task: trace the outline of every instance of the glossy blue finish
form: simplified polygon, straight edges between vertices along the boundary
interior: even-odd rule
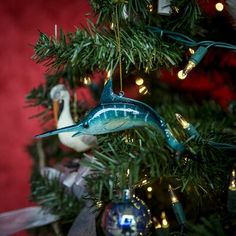
[[[156,123],[155,117],[152,113],[141,108],[133,104],[123,103],[109,103],[98,106],[91,110],[89,114],[85,117],[77,127],[78,134],[82,133],[91,134],[102,134],[120,131],[136,127],[150,126],[154,127],[158,127]]]
[[[152,223],[150,211],[147,207],[145,203],[141,200],[135,197],[125,202],[110,202],[106,207],[102,216],[101,225],[104,232],[106,236],[119,236],[130,235],[128,236],[148,235]]]
[[[166,123],[162,117],[154,110],[146,104],[139,101],[116,95],[113,91],[112,86],[112,79],[110,79],[105,86],[101,97],[100,104],[91,110],[84,119],[82,119],[80,123],[64,128],[46,132],[35,137],[41,138],[57,134],[63,132],[74,132],[73,137],[82,134],[89,134],[94,135],[103,134],[120,131],[137,127],[142,127],[147,126],[156,128],[161,130],[169,146],[175,150],[180,152],[184,150],[184,146],[178,142],[169,129]]]

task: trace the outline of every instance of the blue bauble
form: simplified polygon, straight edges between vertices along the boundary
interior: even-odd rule
[[[109,203],[106,207],[102,217],[102,227],[104,232],[106,236],[130,236],[147,235],[148,231],[151,224],[151,218],[150,211],[147,207],[144,202],[136,197],[135,197],[126,201],[117,203],[113,202]]]

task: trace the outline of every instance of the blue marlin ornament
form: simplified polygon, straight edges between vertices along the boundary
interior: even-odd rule
[[[164,136],[166,141],[170,147],[174,150],[178,152],[182,152],[186,149],[183,144],[177,141],[177,139],[172,134],[163,118],[153,109],[145,103],[116,94],[113,92],[112,85],[112,79],[109,79],[105,85],[102,93],[99,105],[94,108],[78,123],[74,125],[54,130],[41,134],[37,135],[36,138],[43,138],[49,136],[58,134],[64,132],[74,132],[73,136],[77,136],[83,134],[90,135],[94,135],[105,134],[129,129],[139,127],[145,127],[143,126],[153,127],[161,130]]]

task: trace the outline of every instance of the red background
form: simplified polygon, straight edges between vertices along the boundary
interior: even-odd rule
[[[1,113],[0,120],[1,129],[0,156],[0,213],[29,206],[33,203],[28,202],[28,197],[30,192],[29,185],[29,181],[32,162],[30,157],[25,150],[26,145],[32,142],[32,137],[41,131],[38,120],[28,118],[36,113],[37,109],[24,108],[25,104],[24,97],[34,86],[44,82],[43,78],[45,70],[43,66],[36,64],[31,58],[33,54],[33,46],[38,38],[38,30],[46,33],[52,35],[54,34],[54,25],[62,26],[65,32],[74,31],[78,25],[87,23],[85,13],[89,12],[90,8],[87,0],[60,0],[56,1],[48,0],[40,0],[34,1],[26,0],[22,1],[12,0],[8,0],[0,2],[0,52],[1,58],[0,81],[0,109]],[[224,87],[224,75],[221,75],[220,83],[217,84],[210,80],[206,80],[206,75],[195,72],[193,72],[191,80],[186,80],[186,82],[176,83],[176,77],[165,76],[166,79],[183,89],[192,90],[211,91],[212,96],[224,106],[236,96],[228,88]],[[220,62],[224,63],[224,57],[229,64],[231,62],[232,66],[236,65],[235,53],[229,61],[229,54],[225,55]],[[215,14],[214,4],[215,0],[211,4],[207,4],[208,8],[204,8],[210,16]],[[220,74],[213,72],[210,77],[218,78]],[[15,235],[25,235],[25,233],[19,233]]]
[[[31,115],[36,113],[37,109],[24,108],[25,104],[24,97],[33,87],[43,82],[44,67],[36,64],[31,58],[33,54],[33,45],[38,38],[38,30],[50,34],[54,34],[54,25],[62,26],[65,31],[74,31],[79,24],[86,22],[86,18],[85,13],[89,12],[90,8],[87,0],[61,0],[57,1],[47,0],[39,0],[35,1],[29,0],[20,1],[16,0],[8,0],[0,2],[0,56],[1,60],[0,77],[0,108],[1,114],[0,118],[1,132],[0,155],[0,213],[29,206],[31,204],[28,200],[29,192],[29,181],[32,162],[30,156],[26,153],[25,146],[32,142],[32,137],[40,131],[40,127],[37,119],[28,119]],[[25,235],[23,232],[16,235]]]

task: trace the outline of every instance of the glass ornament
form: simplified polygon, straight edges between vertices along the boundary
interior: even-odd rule
[[[102,227],[104,232],[106,236],[130,236],[147,235],[149,229],[151,225],[151,218],[150,211],[147,207],[145,203],[137,197],[127,198],[120,202],[110,202],[106,207],[102,217]]]

